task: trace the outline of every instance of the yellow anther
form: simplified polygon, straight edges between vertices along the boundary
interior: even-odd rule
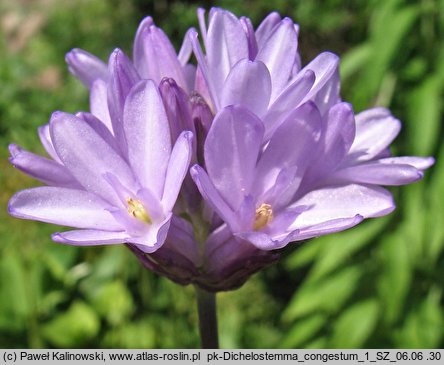
[[[255,216],[255,221],[253,227],[254,230],[257,231],[263,228],[272,221],[273,217],[273,213],[271,205],[263,203],[256,209]]]
[[[131,198],[127,198],[126,200],[128,205],[127,212],[133,217],[139,220],[148,224],[151,224],[152,222],[150,217],[145,209],[143,205],[139,200],[135,200]]]

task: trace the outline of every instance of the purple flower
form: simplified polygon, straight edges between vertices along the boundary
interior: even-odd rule
[[[190,32],[190,40],[199,63],[202,81],[197,78],[195,87],[202,95],[206,96],[209,103],[216,112],[229,105],[243,105],[263,120],[265,127],[265,139],[269,138],[274,130],[280,125],[292,109],[310,100],[314,101],[323,115],[330,107],[340,101],[339,90],[339,60],[337,56],[329,52],[322,53],[301,70],[300,57],[297,51],[299,27],[289,18],[282,19],[277,13],[272,13],[254,30],[249,19],[245,17],[237,18],[231,13],[222,9],[213,8],[210,12],[208,30],[206,26],[203,11],[199,12],[202,35],[206,51],[205,57],[197,40],[197,31]]]
[[[373,108],[357,114],[354,120],[352,113],[340,108],[338,104],[330,109],[329,114],[330,118],[323,131],[325,146],[318,156],[315,163],[306,174],[305,184],[338,184],[357,183],[373,185],[405,185],[416,181],[423,177],[423,171],[433,165],[434,159],[430,157],[425,158],[404,156],[400,157],[391,157],[389,147],[390,143],[396,138],[401,128],[401,123],[384,108]]]
[[[291,241],[302,240],[342,230],[360,223],[365,218],[378,217],[389,213],[395,208],[391,194],[377,185],[398,185],[411,183],[423,177],[421,171],[434,163],[432,158],[375,158],[383,153],[400,128],[392,134],[390,127],[399,123],[384,110],[369,111],[358,116],[356,126],[360,133],[355,135],[355,120],[350,106],[345,103],[338,103],[323,117],[313,102],[308,102],[292,111],[267,142],[263,144],[265,128],[263,123],[257,116],[240,106],[225,107],[216,117],[205,143],[205,170],[197,165],[192,167],[192,174],[203,196],[231,230],[235,237],[249,242],[263,250],[272,250],[283,247]],[[375,134],[374,128],[384,128],[388,138],[381,139],[380,132]],[[379,137],[379,141],[372,140],[372,137]]]
[[[390,156],[389,146],[399,132],[401,123],[384,108],[376,108],[354,115],[352,107],[340,99],[339,57],[324,51],[302,69],[297,47],[299,27],[290,19],[271,13],[255,30],[247,17],[238,18],[228,11],[213,8],[208,15],[208,28],[202,8],[198,14],[205,54],[201,48],[195,29],[189,29],[178,54],[161,29],[147,16],[136,31],[132,61],[119,48],[114,51],[106,64],[86,51],[74,49],[66,57],[70,71],[90,90],[90,113],[54,113],[49,124],[39,128],[39,136],[50,158],[35,155],[15,145],[10,146],[12,165],[49,186],[20,191],[11,199],[9,209],[13,216],[80,228],[53,235],[54,241],[78,245],[125,243],[147,268],[184,285],[193,283],[209,291],[233,289],[243,284],[250,275],[277,260],[280,249],[293,241],[299,241],[351,228],[364,219],[386,215],[395,209],[392,194],[380,186],[408,184],[417,181],[434,162],[433,158]],[[197,67],[188,63],[193,51],[198,62]]]
[[[50,185],[21,191],[12,197],[9,204],[9,213],[16,217],[36,220],[78,228],[77,230],[54,234],[53,239],[58,242],[80,245],[107,244],[130,242],[144,252],[153,252],[164,243],[172,217],[172,211],[190,162],[192,133],[188,132],[181,133],[173,147],[165,110],[157,88],[152,81],[140,81],[132,87],[124,101],[120,130],[123,146],[102,122],[90,114],[80,113],[75,116],[60,112],[54,113],[48,126],[41,129],[41,136],[49,154],[53,156],[53,160],[34,155],[15,146],[11,147],[11,161],[14,166]]]
[[[81,49],[74,49],[67,54],[66,59],[70,71],[90,89],[90,110],[92,114],[102,121],[115,136],[122,152],[126,149],[125,142],[122,131],[122,120],[124,101],[130,89],[134,84],[143,79],[151,79],[159,87],[166,111],[173,143],[183,131],[189,131],[193,133],[191,162],[196,163],[198,145],[202,147],[204,138],[202,122],[207,130],[213,116],[209,116],[199,107],[194,107],[188,95],[189,91],[194,89],[195,66],[187,63],[191,55],[192,49],[187,35],[178,56],[170,41],[161,29],[155,26],[151,17],[146,17],[139,26],[134,40],[133,61],[128,58],[121,49],[116,49],[111,55],[107,66],[96,57]],[[194,212],[200,201],[199,193],[191,177],[187,174],[184,184],[183,193],[186,204],[181,204],[180,208],[176,206],[176,210]],[[195,122],[200,133],[195,133]],[[197,115],[203,111],[203,116]]]
[[[125,67],[132,67],[132,76],[143,79],[152,79],[157,85],[165,77],[173,78],[180,87],[188,91],[193,90],[194,79],[195,75],[195,66],[188,63],[192,50],[187,35],[179,54],[177,55],[169,39],[161,29],[155,26],[151,17],[146,17],[139,25],[134,41],[133,54],[133,64]],[[108,69],[105,63],[93,55],[81,49],[73,49],[66,56],[66,60],[70,72],[80,80],[86,86],[91,89],[96,80],[108,81],[109,75]],[[124,63],[131,63],[127,57]]]

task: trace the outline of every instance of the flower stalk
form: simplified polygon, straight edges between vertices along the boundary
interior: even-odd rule
[[[201,340],[201,345],[202,349],[219,349],[218,336],[217,316],[216,307],[216,294],[211,292],[206,291],[202,289],[195,285],[196,291],[197,304],[199,323],[199,329]]]

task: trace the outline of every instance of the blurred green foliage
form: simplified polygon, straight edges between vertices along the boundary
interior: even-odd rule
[[[437,163],[421,183],[400,189],[392,189],[399,208],[388,217],[366,222],[354,229],[284,249],[280,263],[256,275],[238,291],[218,294],[221,346],[231,348],[337,348],[444,348],[444,208],[444,146],[440,142],[442,137],[444,72],[444,0],[297,1],[238,1],[230,0],[209,2],[156,0],[109,1],[97,0],[1,0],[0,5],[0,195],[2,208],[0,212],[0,345],[5,348],[47,347],[188,348],[199,346],[193,287],[180,287],[143,269],[129,251],[120,246],[83,248],[58,245],[51,242],[49,234],[58,228],[39,223],[12,219],[6,213],[7,202],[12,193],[36,183],[8,166],[7,146],[11,141],[37,153],[43,153],[35,128],[47,121],[54,110],[73,112],[87,109],[87,91],[66,70],[63,55],[73,47],[83,48],[105,59],[116,46],[130,52],[134,32],[143,16],[150,14],[179,47],[186,28],[197,25],[195,11],[198,5],[208,8],[213,5],[227,8],[239,15],[249,15],[256,25],[269,11],[276,10],[301,24],[300,50],[304,64],[321,51],[330,50],[341,55],[342,96],[358,111],[376,105],[388,106],[403,123],[403,131],[394,146],[394,153],[408,155],[435,155]]]

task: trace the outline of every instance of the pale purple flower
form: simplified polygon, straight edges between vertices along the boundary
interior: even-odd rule
[[[172,217],[172,211],[191,159],[191,132],[184,132],[178,136],[176,143],[172,145],[168,121],[158,89],[151,81],[141,81],[131,87],[123,103],[120,128],[121,141],[114,137],[105,125],[91,114],[80,113],[76,116],[60,112],[54,113],[48,126],[41,129],[41,135],[48,153],[53,156],[53,160],[34,155],[15,146],[11,147],[12,165],[52,186],[33,188],[19,192],[10,199],[9,212],[15,217],[38,220],[79,229],[53,235],[53,239],[58,242],[80,245],[107,244],[130,242],[144,252],[152,252],[159,248],[165,241]]]
[[[434,163],[432,158],[375,158],[384,152],[395,135],[389,128],[399,123],[387,111],[378,109],[361,114],[358,118],[359,134],[355,134],[355,121],[350,105],[346,103],[338,103],[323,117],[313,102],[307,102],[291,112],[264,146],[263,140],[265,130],[262,120],[242,106],[225,107],[216,117],[205,143],[205,170],[195,164],[192,169],[192,174],[203,196],[224,221],[236,237],[247,240],[261,250],[272,250],[283,247],[291,241],[302,240],[342,230],[360,223],[364,218],[377,217],[390,213],[395,208],[391,193],[376,185],[400,185],[414,182],[422,177],[421,171]],[[382,139],[380,134],[371,129],[385,127],[386,138]],[[375,141],[371,138],[377,137],[380,141]]]
[[[193,90],[195,71],[195,66],[188,63],[192,50],[186,35],[180,51],[178,55],[168,38],[162,30],[155,26],[151,17],[146,17],[140,24],[135,36],[133,52],[133,61],[136,69],[141,77],[145,79],[152,79],[157,85],[164,77],[173,78],[178,86],[189,92]]]
[[[243,105],[263,120],[266,129],[264,138],[268,139],[272,133],[283,121],[291,110],[310,100],[315,102],[322,115],[334,104],[340,101],[339,90],[339,57],[329,52],[322,53],[301,70],[300,57],[297,50],[299,27],[289,18],[282,19],[277,13],[272,13],[254,30],[249,19],[245,17],[237,18],[231,13],[222,9],[214,8],[210,11],[208,29],[206,27],[203,10],[199,12],[203,42],[206,50],[206,56],[204,56],[197,38],[197,32],[190,31],[190,39],[198,62],[202,80],[197,77],[196,88],[202,95],[206,96],[209,103],[216,112],[229,105]]]
[[[160,92],[163,99],[170,128],[172,141],[175,142],[182,131],[189,131],[193,133],[191,162],[196,163],[197,144],[202,146],[204,137],[201,133],[195,134],[195,121],[199,124],[202,119],[209,126],[208,117],[202,118],[193,115],[194,108],[187,94],[194,89],[195,66],[187,63],[193,50],[187,34],[178,55],[176,53],[170,41],[161,29],[155,26],[151,17],[146,17],[141,22],[136,33],[133,50],[133,60],[129,59],[122,50],[116,49],[111,55],[107,65],[96,57],[83,50],[73,49],[66,56],[69,70],[90,89],[90,110],[92,114],[102,121],[115,136],[122,152],[125,153],[126,148],[122,130],[122,114],[124,101],[131,87],[143,79],[149,79],[159,86]],[[189,175],[185,177],[183,193],[186,204],[181,204],[181,210],[194,212],[200,200],[196,186]]]
[[[194,79],[195,75],[195,66],[188,63],[192,50],[187,34],[179,54],[175,52],[174,48],[168,38],[162,30],[155,25],[151,17],[147,17],[142,20],[139,26],[134,40],[132,68],[141,79],[152,79],[157,85],[165,77],[173,78],[179,86],[187,91],[193,90]],[[92,88],[95,81],[100,80],[107,82],[109,77],[108,68],[104,62],[86,51],[79,49],[73,49],[65,57],[70,72],[80,80],[87,88]],[[132,63],[127,57],[126,62]]]
[[[65,58],[66,62],[67,62],[69,71],[81,81],[86,87],[91,88],[93,83],[97,79],[101,79],[105,81],[108,79],[108,69],[105,63],[99,59],[95,56],[86,51],[79,49],[74,49],[68,53]]]
[[[330,52],[323,52],[302,69],[297,42],[299,27],[290,20],[272,12],[255,30],[247,17],[238,18],[226,10],[214,8],[209,13],[207,26],[203,9],[198,11],[203,51],[195,29],[188,30],[178,54],[162,30],[148,17],[142,21],[135,36],[132,60],[117,48],[111,55],[107,64],[85,51],[74,48],[66,57],[69,69],[90,90],[90,113],[54,113],[49,124],[39,128],[40,139],[50,158],[35,155],[14,145],[10,146],[12,165],[49,186],[20,191],[10,200],[10,211],[13,216],[80,228],[52,235],[55,241],[78,245],[125,243],[147,268],[184,285],[193,283],[209,291],[233,289],[243,284],[250,275],[277,260],[280,249],[290,243],[340,231],[356,225],[364,219],[386,215],[395,209],[392,194],[380,186],[408,184],[417,181],[434,162],[433,158],[390,156],[389,146],[400,131],[400,123],[385,108],[374,108],[355,115],[351,106],[340,99],[339,58]],[[193,51],[198,62],[196,67],[188,62]]]
[[[352,114],[340,108],[338,104],[331,108],[329,112],[330,117],[324,128],[323,133],[325,141],[323,149],[318,153],[315,162],[307,172],[304,179],[304,189],[308,189],[308,185],[315,185],[357,183],[375,185],[405,185],[419,180],[423,175],[422,171],[433,165],[434,159],[430,157],[425,158],[408,156],[398,157],[391,157],[389,146],[401,130],[401,124],[386,108],[373,108],[360,113],[353,118]]]

